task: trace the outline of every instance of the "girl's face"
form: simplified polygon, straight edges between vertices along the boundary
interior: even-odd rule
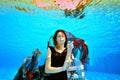
[[[58,33],[56,38],[57,44],[64,44],[66,40],[66,38],[64,34],[65,33],[59,32]]]

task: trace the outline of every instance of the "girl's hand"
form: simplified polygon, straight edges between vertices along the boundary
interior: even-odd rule
[[[66,60],[62,68],[62,71],[64,71],[68,69],[71,63],[68,59],[67,62]]]

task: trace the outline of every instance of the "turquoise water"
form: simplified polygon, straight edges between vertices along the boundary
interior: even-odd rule
[[[75,36],[81,38],[85,40],[89,48],[90,63],[88,66],[88,71],[86,72],[86,76],[88,80],[120,80],[120,62],[119,64],[120,56],[120,9],[120,5],[118,4],[113,5],[111,4],[105,5],[102,3],[94,7],[87,7],[85,10],[85,16],[83,19],[71,18],[66,18],[63,13],[64,12],[59,10],[55,10],[49,11],[50,10],[36,9],[38,10],[38,14],[26,14],[25,12],[19,11],[13,8],[8,9],[10,8],[5,9],[0,7],[0,59],[0,71],[1,80],[12,80],[18,69],[22,63],[25,57],[26,57],[32,54],[30,53],[37,48],[39,48],[40,49],[42,53],[39,58],[39,65],[40,65],[44,64],[47,47],[47,42],[50,36],[54,34],[55,30],[59,29],[63,29],[73,33]]]

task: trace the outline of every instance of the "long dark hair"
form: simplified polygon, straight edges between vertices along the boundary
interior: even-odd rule
[[[59,29],[55,32],[55,33],[53,37],[54,46],[58,45],[57,44],[56,38],[58,33],[58,32],[62,32],[65,36],[66,40],[64,46],[65,48],[67,44],[67,36],[65,30]]]

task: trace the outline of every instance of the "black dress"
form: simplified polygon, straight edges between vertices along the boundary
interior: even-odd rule
[[[52,53],[51,56],[51,66],[54,67],[61,67],[65,64],[64,63],[66,57],[67,51],[65,48],[64,51],[61,53],[57,52],[54,48],[55,47],[50,47]],[[44,77],[44,80],[67,80],[67,72],[66,71],[62,71],[62,72],[51,74],[48,76]]]

